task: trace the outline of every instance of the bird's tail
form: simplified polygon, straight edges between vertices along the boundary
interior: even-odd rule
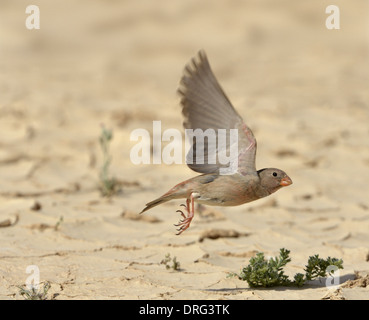
[[[152,201],[146,204],[145,208],[139,213],[141,214],[146,211],[154,207],[163,203],[171,200],[175,198],[173,195],[169,194],[170,195],[166,194],[159,198]]]
[[[141,214],[146,211],[156,206],[173,199],[177,199],[186,198],[187,196],[187,192],[185,188],[183,187],[187,181],[186,181],[177,185],[160,197],[146,204],[146,207],[139,213]]]

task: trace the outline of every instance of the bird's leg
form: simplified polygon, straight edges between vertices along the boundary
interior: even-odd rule
[[[175,226],[180,227],[176,230],[178,231],[177,235],[179,235],[189,227],[192,220],[194,216],[194,199],[193,194],[191,194],[189,199],[186,200],[186,205],[182,204],[183,205],[180,205],[185,207],[187,212],[187,216],[184,214],[182,210],[178,210],[175,212],[180,212],[183,219],[178,222]]]

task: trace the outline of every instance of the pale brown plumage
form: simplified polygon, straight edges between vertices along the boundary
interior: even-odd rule
[[[203,174],[180,183],[159,198],[148,203],[141,213],[169,200],[185,198],[186,202],[185,208],[187,216],[181,210],[177,210],[183,218],[177,225],[179,234],[188,228],[194,215],[194,202],[210,205],[221,206],[234,206],[253,201],[271,194],[282,187],[292,184],[292,180],[282,170],[273,168],[262,169],[257,171],[255,167],[256,141],[252,132],[248,127],[234,108],[217,81],[210,67],[208,60],[204,51],[200,51],[197,56],[185,67],[185,71],[180,83],[179,92],[181,96],[182,113],[184,117],[184,129],[214,129],[218,140],[220,137],[217,129],[238,129],[238,152],[237,157],[231,158],[229,164],[222,164],[218,158],[220,152],[229,152],[232,146],[228,140],[223,150],[218,150],[217,145],[199,143],[196,139],[187,157],[187,164],[190,169]],[[196,150],[204,150],[204,163],[200,162],[196,157]],[[222,170],[228,167],[235,169],[231,174],[222,174]],[[207,160],[215,155],[217,161],[209,164]]]

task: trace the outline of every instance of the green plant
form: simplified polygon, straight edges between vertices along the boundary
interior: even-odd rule
[[[308,263],[305,268],[306,276],[306,281],[312,280],[318,277],[324,277],[328,276],[326,271],[329,266],[334,266],[338,268],[339,269],[343,269],[343,260],[341,259],[333,258],[329,257],[326,259],[319,258],[319,255],[316,255],[309,257]],[[329,273],[330,276],[334,271],[330,272]]]
[[[101,169],[99,177],[100,179],[100,190],[103,196],[110,196],[114,194],[117,190],[118,185],[117,180],[109,176],[109,169],[111,162],[111,157],[109,153],[109,149],[110,143],[113,138],[112,130],[109,130],[102,126],[102,131],[99,140],[103,155],[103,165]]]
[[[268,260],[264,258],[264,253],[257,253],[255,257],[252,257],[249,261],[249,265],[243,268],[240,274],[231,273],[229,276],[236,276],[240,279],[246,281],[250,287],[262,287],[285,286],[294,286],[301,287],[308,281],[312,280],[319,277],[327,277],[327,266],[334,266],[339,269],[343,269],[343,263],[342,259],[331,258],[323,259],[319,258],[319,254],[309,257],[308,264],[304,267],[305,274],[298,273],[294,276],[294,280],[290,280],[288,276],[284,274],[284,270],[283,269],[291,260],[289,256],[290,252],[289,250],[282,248],[280,251],[279,257],[273,257]],[[328,274],[330,275],[334,272],[333,270]]]
[[[55,232],[56,231],[60,229],[59,228],[61,224],[64,220],[63,216],[60,216],[59,220],[57,222],[54,227]]]
[[[34,286],[30,289],[29,289],[26,287],[18,286],[19,290],[19,292],[25,299],[26,300],[47,300],[47,293],[51,286],[49,282],[46,282],[43,286],[42,290],[41,288],[37,290]]]
[[[161,264],[165,264],[167,270],[171,268],[176,271],[179,271],[180,269],[180,263],[181,262],[177,261],[176,257],[172,258],[170,257],[170,253],[168,253],[164,256],[166,257],[159,263]],[[170,267],[170,262],[172,262],[172,264]]]

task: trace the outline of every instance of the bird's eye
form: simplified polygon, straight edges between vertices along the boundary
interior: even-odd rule
[[[277,173],[275,172],[274,172],[271,174],[275,177],[277,177]]]

